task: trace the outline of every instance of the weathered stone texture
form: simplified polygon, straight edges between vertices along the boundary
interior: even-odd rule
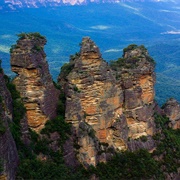
[[[150,151],[151,152],[155,149],[156,145],[153,139],[152,140],[152,136],[141,136],[139,139],[133,140],[128,141],[127,145],[129,150],[131,151],[135,151],[139,149],[146,149]],[[144,140],[143,139],[143,138],[148,138]]]
[[[173,128],[174,129],[179,129],[180,127],[180,104],[174,99],[172,98],[168,100],[165,104],[163,108],[164,112],[167,117],[169,117],[170,122],[169,126]]]
[[[108,154],[104,149],[105,147],[98,144],[104,143],[107,144],[107,149],[111,147],[116,150],[125,150],[132,145],[127,145],[128,138],[133,139],[137,139],[142,136],[151,136],[154,132],[154,121],[153,117],[155,104],[154,101],[154,85],[155,81],[154,64],[148,61],[150,57],[145,49],[138,47],[136,49],[125,52],[123,57],[126,64],[119,66],[118,63],[114,72],[109,65],[102,58],[99,49],[90,38],[84,38],[82,41],[82,46],[79,54],[76,54],[71,60],[69,66],[73,68],[65,75],[63,70],[59,77],[58,81],[63,87],[66,97],[66,111],[65,116],[67,122],[71,122],[77,131],[78,137],[78,143],[80,146],[78,158],[81,162],[95,165],[99,161],[106,161]],[[94,138],[90,137],[89,128],[94,134]],[[147,149],[154,148],[150,145],[147,145]],[[82,124],[85,129],[82,134]],[[142,145],[134,145],[137,147]]]
[[[133,49],[125,50],[123,58],[124,64],[118,67],[117,66],[116,74],[119,78],[119,80],[122,84],[124,91],[124,105],[123,112],[125,115],[127,120],[127,124],[129,129],[128,133],[128,137],[133,139],[137,139],[142,136],[153,135],[154,131],[154,117],[153,119],[155,104],[154,100],[155,94],[154,88],[155,80],[154,65],[146,49],[141,46]]]
[[[20,38],[12,51],[11,56],[11,63],[12,71],[16,73],[17,75],[13,82],[16,86],[17,89],[20,93],[27,111],[27,117],[29,126],[35,131],[39,131],[43,128],[46,121],[56,116],[56,109],[59,93],[57,89],[55,89],[51,76],[49,72],[48,64],[46,60],[46,56],[43,50],[44,45],[46,44],[46,40],[42,37],[38,37],[32,34],[31,35],[27,35],[23,38]]]
[[[9,123],[13,122],[12,121],[12,100],[11,95],[8,90],[3,76],[4,76],[4,73],[0,73],[0,96],[1,100],[0,105],[0,118],[1,124],[0,143],[0,159],[2,163],[3,167],[3,171],[1,175],[0,174],[0,179],[11,179],[11,180],[15,179],[16,172],[18,164],[18,155],[16,145],[13,138],[9,128]],[[4,126],[4,131],[2,130]]]

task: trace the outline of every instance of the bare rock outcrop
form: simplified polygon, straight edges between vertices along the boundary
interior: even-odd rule
[[[71,62],[67,68],[62,69],[64,73],[71,67],[71,71],[66,78],[62,73],[59,77],[59,83],[63,83],[66,96],[66,112],[65,114],[67,122],[71,122],[77,130],[77,134],[78,142],[80,147],[79,152],[80,154],[78,155],[81,162],[86,162],[87,164],[91,164],[96,165],[97,161],[97,152],[100,150],[99,143],[108,143],[113,145],[118,142],[113,142],[111,138],[107,138],[113,133],[111,127],[116,121],[116,117],[120,116],[122,111],[122,104],[123,100],[121,100],[122,94],[121,96],[122,91],[118,89],[115,79],[110,68],[106,62],[102,58],[98,48],[93,41],[88,38],[84,38],[82,42],[81,52],[74,57],[71,58]],[[64,77],[67,79],[68,83],[64,81]],[[117,144],[117,149],[119,146]]]
[[[119,59],[111,65],[115,72],[116,77],[118,82],[122,88],[124,96],[123,109],[123,113],[126,117],[127,125],[129,129],[128,134],[128,138],[137,139],[142,136],[153,136],[155,127],[154,124],[154,117],[155,101],[154,103],[155,92],[154,88],[155,80],[154,64],[153,59],[149,56],[147,51],[144,46],[131,45],[124,49],[124,53],[123,58]]]
[[[169,118],[170,122],[169,126],[174,129],[179,129],[180,127],[180,105],[174,98],[170,98],[163,106],[164,114]]]
[[[96,45],[90,38],[86,37],[82,41],[80,53],[76,53],[76,55],[71,57],[70,63],[63,66],[57,82],[63,87],[66,97],[66,108],[65,117],[67,122],[71,122],[76,129],[77,136],[78,140],[79,150],[78,158],[84,165],[89,164],[96,165],[97,162],[105,161],[112,156],[110,152],[117,150],[125,150],[129,147],[135,147],[134,150],[138,147],[145,146],[148,150],[152,149],[154,145],[151,138],[147,138],[148,143],[134,143],[133,140],[138,139],[142,136],[152,136],[154,133],[154,119],[153,117],[155,104],[154,101],[154,85],[155,81],[154,64],[147,51],[143,46],[131,46],[125,49],[123,58],[111,64],[111,68],[102,58],[99,49]],[[128,142],[129,139],[133,139]]]
[[[6,83],[5,83],[3,70],[2,70],[0,66],[0,160],[2,167],[3,170],[2,171],[0,175],[0,179],[15,179],[18,163],[18,154],[15,142],[10,131],[10,127],[9,126],[11,122],[12,124],[12,100],[11,95],[6,86]]]
[[[16,45],[12,46],[11,51],[11,63],[12,71],[17,74],[13,82],[16,86],[17,90],[19,91],[22,98],[27,111],[27,116],[29,127],[38,132],[43,128],[46,121],[56,116],[56,109],[59,93],[59,91],[54,87],[53,82],[51,76],[49,72],[48,64],[46,60],[46,55],[43,49],[46,43],[46,39],[38,33],[31,33],[27,34],[20,34]]]

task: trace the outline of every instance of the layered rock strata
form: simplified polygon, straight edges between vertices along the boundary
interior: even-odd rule
[[[79,147],[79,152],[78,157],[81,162],[94,165],[100,161],[106,161],[109,157],[111,153],[107,153],[114,150],[125,150],[132,144],[128,145],[128,140],[133,139],[137,139],[143,136],[151,136],[154,132],[154,125],[153,118],[155,102],[154,101],[154,85],[155,81],[154,64],[148,54],[147,50],[143,47],[138,47],[134,46],[130,47],[124,51],[124,57],[116,62],[115,61],[111,68],[102,58],[99,49],[93,41],[89,38],[84,38],[82,42],[80,53],[76,53],[76,55],[71,57],[70,63],[63,66],[58,81],[63,87],[66,95],[66,111],[65,116],[67,122],[71,122],[76,129],[77,133],[77,140]],[[154,147],[149,146],[151,150]]]
[[[1,72],[0,73],[0,167],[1,165],[3,169],[0,175],[0,179],[6,179],[11,180],[15,179],[16,172],[18,164],[18,155],[16,145],[14,140],[10,131],[9,125],[12,121],[12,100],[11,95],[6,86],[6,84],[4,78],[4,74],[1,68],[0,67]]]
[[[142,136],[152,136],[154,132],[154,117],[153,119],[155,104],[154,99],[155,95],[154,86],[155,82],[154,63],[152,58],[148,54],[147,50],[142,46],[131,45],[124,49],[124,53],[123,58],[121,58],[115,63],[116,67],[114,68],[113,62],[111,67],[115,70],[115,74],[118,80],[119,85],[122,87],[124,96],[123,113],[126,117],[127,125],[129,129],[128,133],[128,137],[133,139],[137,139]]]
[[[180,129],[180,105],[175,99],[171,98],[164,104],[163,108],[164,114],[169,118],[170,122],[169,126],[174,129]]]
[[[32,33],[28,34],[21,34],[19,39],[16,45],[12,46],[11,51],[11,63],[12,71],[17,74],[13,82],[16,86],[17,90],[19,91],[22,98],[27,111],[27,116],[29,127],[38,132],[43,128],[46,121],[56,116],[56,108],[58,100],[59,92],[54,86],[51,76],[49,72],[48,64],[46,60],[46,55],[43,49],[46,43],[46,39],[38,33]]]

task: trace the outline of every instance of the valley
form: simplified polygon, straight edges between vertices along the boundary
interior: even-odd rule
[[[180,13],[178,8],[178,4],[170,5],[171,2],[162,3],[148,2],[126,2],[128,3],[108,4],[90,4],[87,6],[69,6],[40,8],[36,9],[31,8],[29,9],[25,8],[14,11],[0,11],[1,26],[0,31],[0,59],[2,59],[2,65],[8,75],[14,76],[13,75],[10,70],[9,59],[10,59],[9,50],[12,44],[15,44],[17,38],[16,34],[23,32],[39,32],[46,37],[48,42],[45,48],[47,55],[47,59],[53,79],[56,80],[61,66],[65,63],[69,61],[69,56],[76,53],[78,50],[77,44],[81,43],[82,38],[88,36],[95,41],[100,48],[103,57],[106,61],[115,60],[122,56],[123,48],[130,44],[135,44],[139,45],[143,44],[147,47],[150,54],[156,62],[157,81],[156,86],[156,99],[162,105],[168,97],[174,97],[180,101],[179,92],[180,94],[180,74],[179,76],[180,63],[179,59],[180,53],[180,19]]]

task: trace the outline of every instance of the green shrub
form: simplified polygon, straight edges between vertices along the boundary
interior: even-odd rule
[[[42,153],[48,155],[50,150],[50,148],[48,146],[49,143],[47,139],[43,138],[43,139],[37,141],[37,143],[35,145],[34,151],[37,155],[38,154]]]
[[[22,99],[15,99],[17,100],[13,100],[13,117],[14,121],[20,123],[20,120],[24,117],[26,110],[26,109],[23,104],[21,100]]]
[[[11,132],[16,143],[18,150],[22,150],[22,146],[24,148],[23,142],[22,142],[21,138],[22,134],[21,131],[21,127],[20,122],[23,117],[24,117],[26,110],[22,101],[20,97],[20,93],[17,91],[15,86],[10,80],[7,76],[4,76],[6,83],[6,85],[11,94],[13,101],[13,122],[11,122],[10,127]]]
[[[157,179],[161,177],[162,173],[159,169],[159,165],[157,161],[153,159],[151,155],[148,151],[144,150],[139,150],[134,152],[124,151],[126,152],[116,154],[110,161],[105,164],[106,163],[99,163],[96,168],[91,168],[88,170],[92,173],[96,174],[99,179],[148,179],[152,178]]]
[[[36,133],[36,132],[29,128],[30,138],[31,136],[31,141],[34,143],[38,142],[39,136],[40,135]]]
[[[160,128],[163,129],[168,127],[169,122],[169,118],[165,117],[167,116],[163,116],[156,114],[155,114],[154,118],[155,116],[155,120],[156,128]]]
[[[117,71],[122,68],[125,68],[130,69],[135,68],[137,67],[137,63],[140,59],[137,57],[133,57],[129,59],[121,58],[120,58],[116,61],[110,61],[110,65],[113,70]]]
[[[34,47],[32,49],[39,52],[40,50],[41,52],[42,48],[41,46],[34,45]]]
[[[73,90],[76,92],[80,93],[81,92],[76,85],[74,85]]]
[[[13,53],[13,50],[16,49],[17,45],[12,45],[10,49],[10,53]]]
[[[162,131],[153,136],[154,139],[157,140],[157,144],[158,144],[156,149],[153,153],[153,155],[158,156],[160,157],[160,161],[159,163],[164,172],[168,173],[172,173],[173,172],[177,173],[177,170],[180,166],[180,161],[179,163],[180,155],[180,129],[174,130],[170,128],[169,129],[168,123],[169,125],[169,120],[167,117],[159,115],[155,115],[155,119],[156,127],[160,129]]]
[[[10,82],[10,78],[6,75],[3,76],[3,77],[5,81],[6,85],[7,87]]]
[[[2,119],[1,118],[0,116],[0,135],[2,135],[6,132],[6,128],[4,124]]]
[[[15,85],[10,82],[10,80],[6,79],[7,81],[6,82],[7,84],[6,85],[11,94],[11,95],[14,100],[20,98],[20,94],[16,89]],[[7,77],[5,76],[4,76],[5,78]]]
[[[65,111],[65,107],[64,103],[60,100],[58,101],[57,110],[57,114],[59,115],[63,115],[64,116]]]
[[[89,136],[94,139],[95,137],[95,133],[96,133],[94,129],[90,129],[88,133]]]
[[[33,39],[31,38],[47,39],[38,32],[32,33],[23,33],[25,32],[18,34],[16,35],[18,36],[20,40],[27,38]]]
[[[53,162],[49,160],[47,161],[43,161],[36,159],[26,159],[22,161],[19,168],[17,179],[36,179],[41,180],[39,179],[47,180],[51,180],[49,179],[56,180],[75,180],[79,179],[81,180],[85,180],[89,179],[89,174],[82,168],[77,168],[73,171],[69,168],[63,163],[59,163],[59,164]]]
[[[141,136],[140,139],[142,142],[147,142],[148,139],[147,136]]]
[[[126,51],[127,53],[127,51],[136,49],[138,46],[136,44],[132,44],[127,47],[123,49],[123,50],[124,55]]]
[[[74,55],[70,55],[70,61],[73,61],[79,57],[80,57],[80,53],[77,53],[77,51]]]
[[[58,84],[54,81],[53,80],[53,84],[56,89],[61,90],[61,85]]]
[[[58,100],[57,110],[57,114],[64,117],[65,115],[65,106],[66,98],[64,93],[60,88],[59,102]]]
[[[144,45],[140,45],[139,48],[143,51],[147,51],[147,50]]]
[[[57,132],[59,133],[62,141],[63,143],[67,138],[69,133],[70,135],[71,133],[71,125],[69,123],[65,122],[64,117],[62,116],[57,116],[57,117],[53,119],[46,122],[45,127],[45,128],[41,130],[41,134],[45,134],[49,135],[50,133]]]
[[[146,58],[147,60],[155,65],[156,64],[155,60],[151,57],[150,56],[146,56]]]
[[[74,64],[70,63],[65,63],[61,68],[61,76],[62,74],[65,79],[72,70],[74,66]]]

